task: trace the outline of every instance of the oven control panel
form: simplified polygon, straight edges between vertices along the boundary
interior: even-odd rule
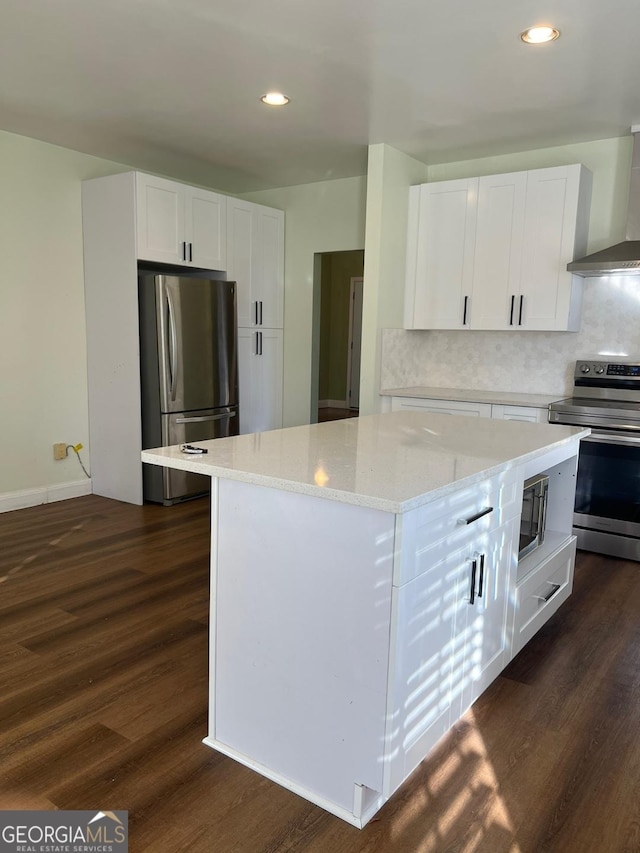
[[[597,378],[604,379],[609,378],[612,382],[619,378],[636,378],[640,379],[640,364],[626,363],[615,363],[595,361],[577,361],[575,371],[575,378]]]
[[[640,365],[632,364],[609,364],[607,367],[607,375],[616,376],[640,376]]]

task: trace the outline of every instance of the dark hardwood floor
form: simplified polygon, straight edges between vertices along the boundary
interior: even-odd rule
[[[207,710],[208,500],[171,508],[131,506],[91,496],[0,515],[0,808],[128,809],[131,853],[446,853],[628,853],[640,851],[640,565],[579,552],[574,594],[366,828],[358,830],[203,745]]]
[[[358,417],[359,413],[359,409],[355,408],[350,409],[330,407],[322,407],[318,409],[318,423],[348,418]]]

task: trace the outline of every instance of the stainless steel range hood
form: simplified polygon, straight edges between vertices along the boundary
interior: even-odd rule
[[[600,251],[576,260],[567,265],[567,270],[584,277],[591,277],[615,274],[640,275],[640,125],[632,127],[633,141],[633,150],[626,234],[625,241]]]

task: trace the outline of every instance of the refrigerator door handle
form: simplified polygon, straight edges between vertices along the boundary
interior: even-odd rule
[[[175,309],[172,296],[169,288],[165,288],[169,317],[169,335],[170,339],[169,358],[170,386],[170,397],[171,401],[175,401],[176,397],[178,368],[177,343],[177,331],[175,313]]]
[[[175,423],[179,424],[188,423],[192,423],[209,422],[236,417],[236,412],[231,412],[220,414],[203,416],[185,417],[179,417],[175,419]]]

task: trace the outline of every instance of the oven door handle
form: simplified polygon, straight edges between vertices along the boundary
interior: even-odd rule
[[[580,441],[608,444],[613,444],[635,446],[640,446],[640,435],[637,436],[626,433],[614,433],[616,432],[607,433],[593,432],[589,435]]]

